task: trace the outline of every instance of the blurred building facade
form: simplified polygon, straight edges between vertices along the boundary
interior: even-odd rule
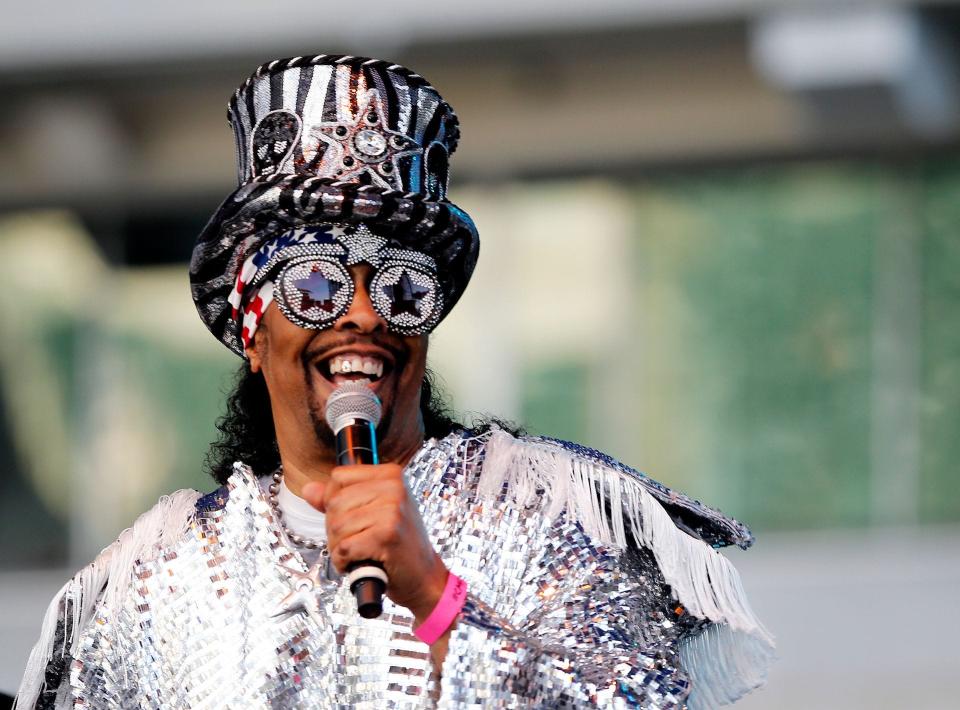
[[[189,299],[185,267],[195,236],[235,181],[233,141],[224,119],[226,98],[263,59],[326,51],[389,57],[428,76],[459,113],[465,137],[453,160],[452,197],[475,216],[483,238],[480,266],[461,304],[432,338],[432,362],[460,413],[488,412],[523,421],[530,429],[591,444],[752,524],[762,539],[757,549],[736,558],[781,644],[783,659],[767,689],[744,707],[949,707],[947,646],[935,629],[917,630],[906,610],[917,602],[897,569],[939,599],[960,593],[956,548],[960,503],[954,463],[960,456],[960,238],[960,103],[957,80],[960,15],[953,3],[878,2],[819,4],[751,0],[603,0],[575,9],[538,1],[498,8],[373,2],[363,16],[296,0],[280,12],[250,3],[168,3],[153,11],[114,0],[96,14],[73,5],[20,7],[0,30],[0,81],[7,109],[0,118],[0,266],[14,303],[0,320],[0,577],[11,608],[39,609],[50,585],[90,558],[160,494],[178,487],[210,488],[200,465],[237,362],[203,330]],[[0,689],[11,688],[40,622],[24,610],[0,621],[15,642],[0,657]],[[944,628],[960,631],[960,616],[947,610]],[[923,692],[908,689],[907,678],[923,676]],[[903,678],[892,693],[879,680]],[[818,677],[824,697],[808,696]]]

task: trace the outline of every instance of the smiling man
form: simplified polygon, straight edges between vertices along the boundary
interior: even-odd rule
[[[193,296],[206,327],[244,361],[208,464],[220,487],[207,495],[182,490],[164,498],[63,587],[51,605],[19,690],[18,707],[171,708],[206,707],[708,707],[731,702],[763,681],[773,642],[746,603],[736,571],[716,548],[753,542],[745,526],[589,448],[543,437],[522,436],[491,423],[466,430],[443,412],[426,369],[429,336],[465,290],[478,255],[479,237],[470,217],[446,198],[448,161],[459,140],[458,117],[423,78],[396,64],[353,57],[321,55],[274,61],[261,67],[233,95],[228,114],[238,142],[240,182],[201,234],[190,265]],[[378,465],[337,467],[334,437],[324,417],[331,392],[346,381],[363,381],[382,401]],[[352,561],[380,562],[389,579],[382,617],[362,619],[343,575]]]

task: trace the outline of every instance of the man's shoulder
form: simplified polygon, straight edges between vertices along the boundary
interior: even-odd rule
[[[199,496],[195,503],[195,510],[200,514],[223,509],[226,505],[230,494],[230,487],[226,484],[224,484],[214,490]]]
[[[195,504],[195,510],[198,515],[208,514],[225,508],[231,496],[231,492],[239,488],[243,489],[247,495],[254,494],[259,485],[257,475],[251,467],[241,461],[236,461],[233,465],[231,476],[214,490],[204,494],[198,494]]]
[[[169,494],[161,496],[157,503],[137,518],[131,526],[120,533],[116,540],[104,549],[92,563],[92,567],[102,569],[107,579],[115,577],[119,567],[152,557],[177,543],[189,527],[196,514],[198,502],[204,497],[194,489],[180,489]]]
[[[179,544],[189,532],[197,514],[199,502],[207,497],[192,489],[181,489],[160,497],[155,505],[142,514],[109,545],[102,550],[87,566],[79,570],[61,589],[51,606],[58,604],[64,596],[71,599],[98,600],[108,608],[117,608],[127,594],[137,566],[158,558]],[[93,603],[84,605],[88,616],[93,613]],[[89,620],[80,618],[81,623]]]
[[[546,436],[531,436],[524,439],[560,449],[577,460],[601,467],[641,486],[659,502],[681,530],[700,538],[715,548],[735,545],[745,550],[753,544],[754,536],[746,525],[697,499],[678,491],[599,450],[574,442]]]
[[[69,579],[53,598],[44,616],[40,638],[31,653],[17,696],[26,699],[23,706],[32,706],[43,687],[46,669],[76,653],[80,639],[95,617],[119,608],[130,593],[136,568],[142,561],[151,559],[178,543],[195,518],[200,493],[190,489],[183,489],[161,497],[157,503],[141,515],[92,561]]]
[[[479,481],[480,493],[488,495],[512,489],[511,497],[516,500],[518,495],[530,503],[532,491],[537,491],[537,498],[555,513],[564,508],[570,513],[595,496],[594,491],[603,491],[607,515],[612,505],[636,509],[640,496],[653,501],[667,513],[678,529],[717,548],[734,545],[747,549],[755,539],[743,523],[634,469],[602,451],[576,443],[546,436],[515,434],[495,428],[481,436],[485,439],[484,462]]]
[[[181,489],[160,497],[156,504],[142,514],[109,545],[86,567],[82,569],[69,581],[67,586],[80,584],[84,589],[78,590],[85,599],[92,594],[103,599],[108,607],[116,606],[126,591],[136,567],[148,563],[174,551],[194,538],[193,532],[197,519],[226,508],[232,493],[241,487],[250,495],[258,486],[256,476],[248,466],[238,462],[234,467],[234,474],[222,485],[205,494],[193,489]]]
[[[575,523],[591,543],[622,552],[639,545],[651,552],[664,579],[681,605],[696,618],[728,624],[735,630],[758,634],[767,643],[769,636],[747,605],[735,567],[716,549],[733,543],[747,548],[753,537],[742,524],[656,481],[600,451],[571,442],[540,436],[515,436],[505,430],[495,429],[473,437],[483,442],[482,465],[476,481],[477,496]]]

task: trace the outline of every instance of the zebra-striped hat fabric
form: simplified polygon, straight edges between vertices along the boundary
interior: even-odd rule
[[[237,90],[228,104],[228,118],[235,132],[239,186],[222,204],[197,240],[190,266],[191,289],[200,316],[212,333],[238,354],[244,353],[228,297],[244,261],[279,231],[313,222],[364,223],[399,247],[428,253],[437,263],[445,317],[465,289],[480,251],[478,233],[470,217],[447,199],[449,160],[459,140],[459,122],[451,106],[420,76],[399,65],[380,60],[340,55],[320,55],[272,61],[259,67]]]

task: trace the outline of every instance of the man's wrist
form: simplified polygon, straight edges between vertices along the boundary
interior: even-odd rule
[[[420,625],[429,617],[442,597],[447,583],[449,572],[443,563],[439,562],[437,571],[426,579],[420,595],[416,603],[409,608],[414,615],[415,625]]]
[[[454,625],[467,599],[467,586],[465,582],[453,573],[449,573],[442,596],[428,617],[413,628],[414,635],[421,641],[432,647],[439,642],[443,641],[443,648],[446,649],[446,640],[449,636],[449,632]]]

